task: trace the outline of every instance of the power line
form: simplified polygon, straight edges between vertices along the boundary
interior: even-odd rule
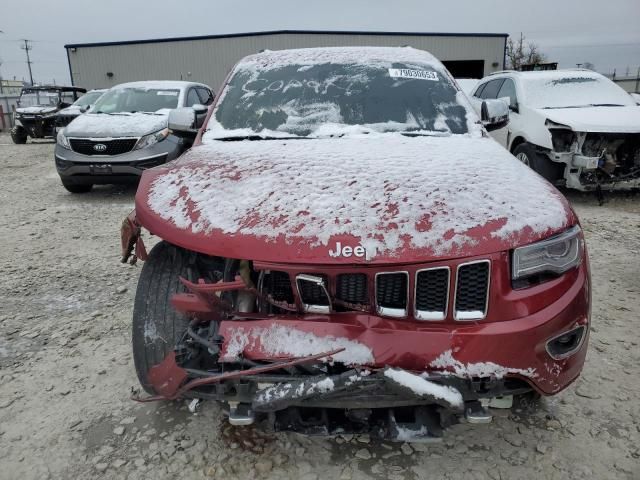
[[[30,59],[29,52],[33,48],[29,40],[25,39],[23,39],[24,43],[20,48],[24,50],[25,50],[27,60],[26,63],[27,63],[30,77],[30,81],[31,85],[34,85],[31,65],[32,63]]]

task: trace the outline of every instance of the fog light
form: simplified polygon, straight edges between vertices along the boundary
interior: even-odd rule
[[[74,162],[65,160],[57,156],[55,158],[55,163],[58,170],[65,170],[72,166]]]
[[[585,326],[579,326],[579,327],[564,333],[548,341],[546,345],[546,350],[551,357],[557,360],[566,358],[574,354],[581,346],[585,333]]]

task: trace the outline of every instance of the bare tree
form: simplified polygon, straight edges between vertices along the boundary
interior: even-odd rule
[[[533,42],[527,42],[523,34],[521,33],[519,38],[516,42],[510,37],[507,42],[506,54],[507,60],[507,68],[518,70],[522,65],[544,63],[546,60],[546,56],[540,51],[540,47]]]
[[[582,68],[584,68],[590,70],[595,71],[595,66],[593,63],[586,61],[581,64]]]

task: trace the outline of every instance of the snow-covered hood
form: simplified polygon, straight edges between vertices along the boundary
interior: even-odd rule
[[[337,264],[414,262],[491,253],[538,240],[573,225],[576,220],[564,197],[552,186],[517,160],[491,139],[466,136],[436,137],[406,137],[399,134],[372,135],[329,139],[246,141],[215,141],[193,148],[178,160],[144,172],[136,197],[136,210],[139,221],[154,234],[183,247],[213,255],[267,261]],[[337,242],[352,249],[353,255],[335,255]]]
[[[167,126],[168,120],[168,113],[164,113],[156,114],[145,114],[141,113],[127,114],[99,114],[89,113],[79,116],[70,123],[65,129],[65,135],[72,137],[92,137],[96,138],[113,137],[137,137],[161,130]]]
[[[630,105],[632,106],[606,107],[593,107],[571,108],[549,109],[536,109],[541,116],[545,117],[554,122],[569,126],[576,132],[626,133],[633,133],[640,132],[640,106]]]
[[[16,113],[21,114],[28,114],[39,115],[56,112],[57,108],[56,106],[32,106],[26,107],[16,108]]]

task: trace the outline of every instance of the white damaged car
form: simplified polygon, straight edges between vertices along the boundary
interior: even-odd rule
[[[584,191],[640,188],[640,108],[630,95],[606,77],[591,70],[566,70],[523,72],[509,71],[501,72],[485,77],[472,92],[471,100],[477,110],[486,99],[504,99],[511,108],[510,122],[506,127],[493,131],[492,136],[523,162],[554,184]]]

